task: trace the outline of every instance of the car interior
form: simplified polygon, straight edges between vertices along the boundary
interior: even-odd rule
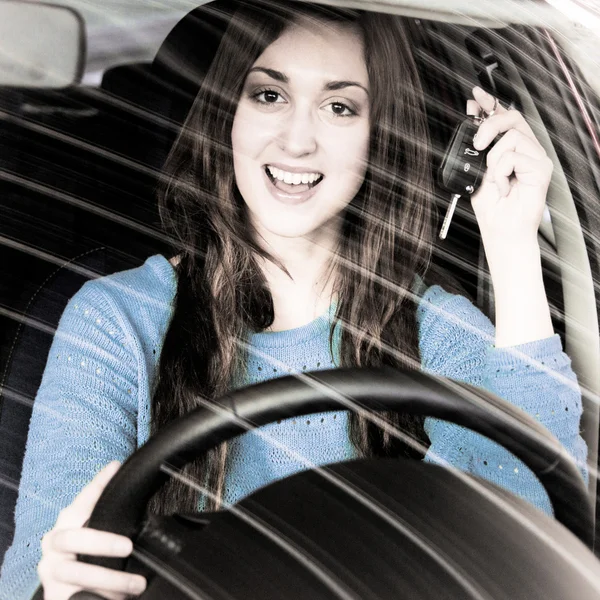
[[[152,62],[121,63],[105,71],[99,86],[72,85],[55,91],[4,87],[0,89],[0,237],[3,247],[0,284],[0,561],[13,537],[13,516],[31,412],[54,332],[66,303],[85,281],[141,264],[150,254],[169,254],[169,240],[161,231],[155,195],[159,173],[199,88],[236,4],[235,0],[217,0],[192,10],[166,35]],[[548,211],[540,228],[545,283],[554,323],[582,387],[584,411],[582,434],[588,446],[590,468],[598,465],[598,415],[600,348],[597,283],[600,279],[600,244],[598,238],[600,171],[589,127],[600,130],[598,93],[587,82],[576,64],[531,13],[493,18],[426,9],[419,2],[373,3],[379,9],[403,13],[426,95],[427,114],[433,151],[432,173],[436,171],[456,123],[463,118],[471,87],[477,84],[526,116],[556,168],[548,195]],[[493,293],[477,225],[469,203],[460,201],[447,240],[437,240],[433,262],[450,271],[470,298],[490,319],[494,316]],[[435,197],[440,223],[451,198],[440,188]],[[596,476],[590,471],[589,499],[596,507]]]

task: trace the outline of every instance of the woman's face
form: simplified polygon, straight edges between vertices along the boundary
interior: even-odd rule
[[[249,209],[252,220],[259,233],[291,238],[306,236],[317,237],[319,232],[334,231],[326,225],[349,204],[361,186],[365,175],[370,133],[369,102],[369,84],[360,31],[354,27],[302,21],[291,26],[263,52],[250,69],[233,122],[232,141],[234,167],[237,186]]]

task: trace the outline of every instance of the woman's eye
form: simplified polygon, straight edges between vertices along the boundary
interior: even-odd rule
[[[357,115],[357,112],[351,108],[347,105],[341,102],[333,102],[325,107],[331,111],[335,116],[344,117],[348,117]]]
[[[280,103],[284,101],[280,93],[273,90],[262,90],[252,95],[252,99],[261,104],[276,104]]]

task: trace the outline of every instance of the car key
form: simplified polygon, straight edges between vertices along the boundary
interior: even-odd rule
[[[456,127],[443,159],[442,163],[438,171],[438,184],[453,195],[449,205],[439,235],[440,239],[445,239],[459,198],[466,194],[471,195],[478,189],[486,169],[486,157],[493,144],[488,145],[485,150],[476,150],[473,146],[473,138],[477,132],[480,125],[486,118],[469,116]]]

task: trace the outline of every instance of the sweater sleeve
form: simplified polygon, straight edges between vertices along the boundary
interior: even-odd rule
[[[581,392],[569,358],[564,352],[558,335],[541,340],[506,348],[494,348],[494,325],[466,298],[448,293],[438,286],[433,286],[425,294],[418,310],[420,347],[423,370],[485,388],[520,408],[536,419],[558,439],[576,461],[582,475],[587,482],[587,447],[580,434],[580,420],[582,412]],[[528,467],[499,445],[478,434],[456,425],[432,418],[426,420],[425,429],[431,442],[425,461],[448,464],[496,484],[527,500],[548,514],[553,514],[547,493]]]
[[[15,534],[12,545],[6,553],[0,577],[0,600],[25,600],[31,597],[38,586],[37,565],[41,557],[41,539],[46,532],[52,529],[60,511],[71,503],[80,490],[111,460],[123,461],[136,449],[138,366],[136,355],[125,335],[110,301],[96,282],[88,282],[69,302],[62,316],[51,347],[40,387],[33,406],[15,515]]]

